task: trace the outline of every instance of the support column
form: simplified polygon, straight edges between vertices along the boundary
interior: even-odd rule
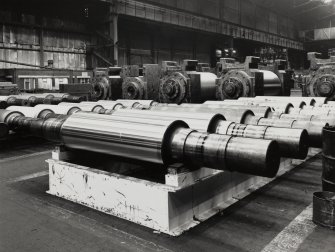
[[[39,38],[39,42],[40,48],[39,53],[40,63],[40,67],[44,67],[44,32],[43,28],[40,29]]]
[[[117,5],[117,1],[113,1],[110,6],[110,10],[109,27],[109,31],[110,37],[113,41],[113,50],[111,50],[111,58],[113,58],[113,62],[116,67],[118,64],[118,22]]]

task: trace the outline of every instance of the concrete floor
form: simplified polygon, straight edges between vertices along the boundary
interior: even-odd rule
[[[288,251],[335,251],[335,232],[319,227],[315,227],[295,250],[273,249],[268,250],[264,249],[270,243],[303,211],[312,203],[312,193],[321,189],[321,157],[317,156],[304,163],[285,175],[240,201],[214,217],[192,229],[178,238],[173,238],[163,234],[158,234],[147,228],[96,211],[44,193],[48,188],[48,178],[45,160],[50,156],[51,145],[44,142],[32,140],[24,140],[21,145],[7,145],[7,149],[1,149],[0,161],[0,251],[140,251]],[[305,225],[313,225],[310,220]],[[301,226],[302,232],[306,228]]]

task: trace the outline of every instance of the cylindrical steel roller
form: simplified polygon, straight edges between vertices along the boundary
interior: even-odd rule
[[[125,107],[130,108],[136,108],[137,106],[141,106],[141,105],[138,101],[134,100],[129,100],[128,102],[124,102],[120,103]],[[102,105],[103,106],[105,104],[114,104],[115,102],[116,101],[104,100],[101,100],[97,101],[97,103]]]
[[[257,96],[253,99],[255,100],[268,101],[286,102],[290,102],[296,107],[301,107],[302,104],[298,104],[302,102],[303,102],[308,106],[314,106],[316,102],[314,98],[310,97],[301,97],[275,96]]]
[[[267,126],[271,126],[283,128],[287,128],[306,129],[308,133],[309,139],[309,145],[312,147],[321,147],[322,143],[322,129],[325,125],[329,125],[327,123],[323,122],[300,121],[293,119],[288,119],[258,118],[257,117],[250,119],[246,124],[260,125]]]
[[[138,121],[140,117],[141,119],[160,120],[171,120],[176,119],[185,121],[189,126],[192,129],[200,131],[209,132],[209,133],[214,132],[216,128],[220,121],[224,121],[225,117],[221,114],[217,113],[192,113],[180,111],[161,111],[143,110],[123,109],[121,110],[115,111],[110,115],[116,118],[124,117],[131,121]]]
[[[12,111],[17,111],[22,113],[25,117],[40,118],[47,118],[49,115],[54,113],[51,109],[40,107],[33,107],[15,106],[11,106],[6,109]]]
[[[92,103],[88,104],[80,103],[76,104],[63,102],[61,103],[59,103],[58,106],[74,107],[78,107],[82,111],[92,112],[99,113],[100,110],[104,109],[103,105],[96,103]]]
[[[242,109],[230,109],[220,108],[198,107],[191,107],[171,106],[152,106],[149,110],[156,111],[171,111],[173,112],[177,110],[179,111],[188,112],[209,113],[219,113],[223,115],[226,119],[227,120],[242,123],[247,120],[248,120],[249,117],[253,117],[254,113],[250,110],[244,108]]]
[[[225,109],[247,109],[251,110],[254,114],[255,116],[262,117],[271,117],[272,113],[273,113],[272,109],[268,106],[244,105],[246,104],[242,103],[233,104],[233,102],[230,103],[230,102],[225,103],[226,99],[225,101],[208,101],[203,104],[206,107],[214,107],[216,106]],[[235,101],[233,100],[228,100],[231,101]]]
[[[108,103],[100,104],[104,109],[109,110],[117,110],[125,107],[120,103],[118,102],[110,102]],[[82,102],[79,104],[91,104],[89,105],[98,104],[95,102]]]
[[[1,123],[0,121],[0,140],[5,138],[7,137],[9,133],[9,129],[7,124],[5,123]]]
[[[24,117],[2,109],[0,113],[0,119],[4,118],[9,127],[13,129],[27,131],[54,141],[61,141],[66,147],[76,149],[91,150],[96,152],[165,165],[180,163],[197,167],[206,167],[227,170],[268,177],[276,176],[279,166],[279,148],[277,142],[268,140],[258,139],[239,138],[222,135],[203,133],[191,130],[185,122],[179,120],[169,121],[147,120],[147,123],[116,120],[112,116],[81,112],[62,118],[36,119]]]
[[[304,159],[306,157],[308,149],[308,135],[305,129],[287,129],[264,126],[246,125],[225,121],[225,119],[222,115],[213,113],[189,112],[179,112],[178,110],[170,111],[142,111],[126,109],[114,112],[112,115],[118,119],[122,117],[128,118],[125,120],[134,121],[138,121],[138,118],[144,119],[163,120],[182,119],[193,129],[210,133],[225,134],[240,137],[244,137],[260,139],[276,140],[279,144],[280,149],[282,156],[287,157]]]
[[[282,85],[280,80],[278,76],[273,72],[266,70],[260,70],[258,71],[263,73],[264,85],[264,94],[268,95],[269,96],[280,96],[282,93]]]
[[[335,125],[335,116],[326,116],[310,115],[292,114],[281,114],[276,118],[283,119],[292,119],[304,121],[321,122],[327,123],[330,125]]]
[[[217,127],[214,133],[221,134],[225,134],[235,136],[252,138],[263,139],[275,140],[278,142],[280,150],[282,156],[287,157],[302,159],[306,158],[308,151],[309,144],[308,141],[308,134],[306,130],[302,129],[293,129],[272,127],[268,126],[248,125],[235,123],[227,121],[221,121]]]
[[[135,102],[137,102],[145,106],[153,106],[159,103],[153,100],[131,100],[123,99],[119,99],[115,101],[118,102],[122,104],[126,104],[123,106],[129,106],[129,104],[131,105]]]
[[[42,109],[48,109],[52,110],[55,114],[66,115],[70,115],[77,112],[81,110],[76,104],[73,104],[73,106],[61,106],[55,105],[39,104],[41,105],[36,105],[35,108]]]
[[[316,107],[313,110],[312,108],[306,109],[308,108],[300,109],[294,109],[290,110],[289,114],[293,114],[308,115],[325,116],[335,116],[335,110],[331,110],[326,108],[327,109]]]

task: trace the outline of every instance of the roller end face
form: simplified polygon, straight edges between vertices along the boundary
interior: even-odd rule
[[[9,129],[7,124],[3,123],[0,122],[0,139],[3,139],[7,137],[9,133]]]
[[[300,159],[304,159],[306,158],[308,154],[309,144],[309,136],[307,130],[303,129],[305,130],[302,130],[300,137],[299,145],[299,149],[298,154],[295,158]]]
[[[265,177],[272,178],[276,176],[278,172],[280,164],[280,157],[279,146],[277,142],[276,141],[272,141],[268,146],[267,152],[266,153],[265,164],[263,168],[263,171],[261,171],[261,174],[253,174],[256,175],[263,176]]]
[[[264,177],[274,177],[277,173],[279,168],[280,162],[280,151],[279,146],[277,142],[272,140],[254,139],[242,138],[244,139],[234,138],[228,146],[227,151],[227,155],[228,159],[227,163],[230,170],[235,171],[246,174]]]

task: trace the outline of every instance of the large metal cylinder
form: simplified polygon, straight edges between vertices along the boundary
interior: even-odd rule
[[[97,103],[80,103],[76,104],[64,102],[60,103],[59,102],[58,106],[73,107],[78,107],[82,111],[92,112],[99,113],[99,111],[103,110],[104,108],[103,106]]]
[[[33,108],[40,109],[47,109],[52,110],[54,114],[66,115],[70,115],[75,113],[81,110],[76,104],[74,104],[71,106],[61,106],[55,105],[39,104],[41,105],[37,105]]]
[[[7,137],[9,133],[9,129],[7,124],[5,123],[1,123],[0,121],[0,140],[1,140]]]
[[[197,106],[193,107],[192,106],[188,107],[183,107],[179,105],[180,106],[154,106],[150,107],[150,110],[155,111],[171,111],[173,112],[177,110],[180,111],[187,112],[208,113],[219,113],[223,115],[226,119],[227,120],[235,122],[242,123],[247,120],[248,120],[249,117],[253,117],[254,113],[252,111],[245,108],[221,108],[215,107],[217,108],[205,107],[201,107]]]
[[[266,70],[259,70],[259,72],[262,72],[264,77],[264,95],[271,96],[278,96],[282,95],[282,84],[278,76],[273,72]]]
[[[191,81],[186,73],[175,72],[165,76],[161,79],[159,95],[159,101],[162,103],[174,103],[179,104],[183,102],[189,102],[189,99],[192,99],[192,92],[197,92],[197,100],[202,100],[202,101],[215,99],[216,95],[216,81],[217,77],[215,74],[206,72],[191,72],[195,75],[199,75],[198,83],[191,83],[196,82],[195,78]]]
[[[128,100],[126,103],[126,101],[121,103],[123,107],[130,108],[136,108],[140,106],[141,108],[142,106],[138,101],[134,100]],[[105,100],[101,100],[97,101],[97,103],[103,106],[105,105],[109,106],[107,105],[115,104],[115,101]]]
[[[322,122],[327,123],[330,125],[335,125],[335,116],[326,116],[310,115],[292,114],[279,114],[278,116],[274,116],[273,118],[286,119],[292,119],[304,121],[318,122]]]
[[[283,157],[287,157],[299,159],[305,159],[307,155],[309,146],[308,137],[308,132],[304,129],[280,128],[276,127],[264,126],[252,125],[240,124],[227,121],[221,121],[218,125],[214,133],[221,134],[225,134],[234,136],[243,137],[262,139],[268,139],[275,140],[278,142],[281,154]]]
[[[101,105],[104,109],[109,110],[116,110],[124,108],[124,107],[121,103],[114,101],[110,101],[109,103],[105,103],[101,104],[103,103],[91,102],[82,102],[79,104],[90,105],[97,105],[97,104]]]
[[[253,117],[255,118],[251,118],[248,122],[245,123],[250,124],[257,125],[270,126],[286,128],[305,129],[307,130],[309,138],[309,145],[312,147],[316,147],[320,148],[322,145],[322,131],[323,127],[328,125],[327,123],[323,122],[322,122],[300,121],[292,119],[285,119],[261,118]]]
[[[335,192],[335,127],[325,127],[323,130],[323,159],[322,164],[323,162],[322,182],[323,190],[326,191],[330,191]]]
[[[16,106],[11,106],[6,109],[12,111],[17,111],[22,113],[25,117],[38,118],[47,118],[51,113],[55,113],[51,109],[43,107],[34,107]]]
[[[313,108],[295,109],[291,109],[289,112],[289,114],[294,114],[307,115],[324,116],[335,116],[335,110],[326,108],[314,107]]]
[[[178,119],[183,120],[193,129],[200,131],[211,133],[224,134],[239,137],[243,137],[259,139],[277,140],[280,150],[282,156],[287,157],[303,159],[307,156],[308,148],[308,135],[306,130],[302,129],[287,129],[264,126],[246,125],[226,121],[223,115],[217,113],[185,112],[181,112],[177,110],[171,111],[143,111],[124,109],[126,110],[118,110],[111,114],[115,118],[125,117],[132,121],[138,121],[139,119],[162,120],[167,120]]]
[[[119,99],[117,100],[115,101],[127,107],[128,107],[130,103],[131,105],[135,102],[137,102],[144,106],[153,106],[159,103],[153,100],[138,100],[138,99],[134,101],[135,100]]]
[[[115,111],[111,114],[114,118],[118,118],[123,117],[127,118],[127,120],[132,121],[138,121],[139,119],[162,120],[173,120],[173,119],[185,121],[189,126],[192,129],[205,132],[214,133],[215,130],[220,121],[224,121],[225,117],[219,113],[193,113],[180,111],[176,110],[172,111],[162,111],[144,110],[124,109],[120,109],[122,110]]]
[[[303,108],[303,102],[308,106],[313,106],[316,104],[316,100],[312,97],[300,97],[282,96],[258,96],[254,97],[255,100],[266,101],[288,102],[292,103],[294,105],[295,109],[296,107]]]
[[[0,120],[4,119],[10,128],[18,130],[25,130],[54,141],[59,141],[69,148],[87,150],[128,158],[164,165],[176,163],[182,163],[196,167],[206,167],[240,172],[259,176],[272,177],[276,175],[279,167],[279,148],[277,142],[269,140],[241,138],[215,134],[202,133],[189,129],[185,122],[178,120],[171,121],[161,120],[154,121],[147,119],[146,123],[115,119],[111,116],[84,112],[79,112],[67,117],[60,118],[38,119],[24,117],[11,111],[0,110]],[[256,145],[256,148],[249,148]]]

